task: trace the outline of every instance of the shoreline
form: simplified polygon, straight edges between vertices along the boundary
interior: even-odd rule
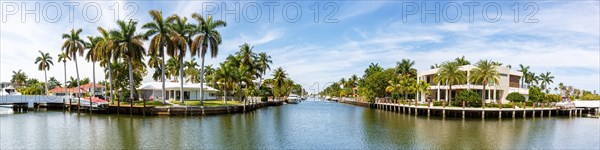
[[[265,107],[276,106],[280,106],[285,103],[282,101],[266,101],[264,102],[260,102],[243,105],[215,106],[142,106],[137,106],[123,105],[119,106],[115,105],[109,105],[105,110],[93,110],[92,114],[96,113],[101,114],[125,114],[143,116],[187,116],[210,115],[214,115],[238,113],[253,111]],[[41,109],[52,110],[61,110],[68,112],[88,113],[90,112],[88,108],[79,108],[77,104],[49,103],[34,103],[34,108],[13,107],[13,111],[18,112],[26,112],[30,110],[37,110]]]
[[[501,109],[497,108],[488,108],[484,109],[480,108],[445,107],[440,107],[436,106],[432,107],[422,106],[407,105],[388,103],[372,103],[355,101],[341,100],[340,103],[376,109],[418,116],[434,116],[441,117],[464,118],[522,118],[533,117],[531,118],[540,117],[552,117],[556,116],[583,117],[590,116],[594,117],[594,114],[598,114],[598,110],[589,110],[580,108],[576,109],[564,109],[566,110],[555,108],[505,108]]]

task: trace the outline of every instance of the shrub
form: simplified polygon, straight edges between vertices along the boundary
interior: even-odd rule
[[[561,96],[556,94],[549,94],[545,96],[546,100],[546,101],[551,102],[559,102],[561,100]]]
[[[593,94],[589,93],[584,94],[581,98],[583,100],[600,100],[600,95]]]
[[[521,94],[517,92],[513,92],[509,94],[508,94],[506,99],[512,102],[520,102],[525,101],[525,96],[524,96]]]
[[[529,101],[536,102],[543,102],[545,99],[545,94],[541,92],[540,88],[535,86],[531,86],[530,88],[529,86]]]
[[[462,106],[462,102],[465,101],[467,106],[472,107],[480,107],[481,105],[481,97],[478,93],[471,90],[465,90],[467,91],[462,91],[458,93],[453,103],[454,106]]]

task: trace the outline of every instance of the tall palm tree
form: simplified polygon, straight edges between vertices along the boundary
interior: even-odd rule
[[[109,99],[110,103],[114,103],[113,99],[114,91],[112,73],[112,67],[111,63],[113,58],[113,50],[114,52],[113,40],[108,31],[101,27],[96,28],[101,35],[101,36],[96,46],[98,50],[97,55],[96,55],[98,58],[100,62],[100,66],[103,67],[108,68],[108,78],[109,82],[108,82],[110,90],[109,93]]]
[[[523,75],[521,79],[521,87],[525,87],[524,84],[527,78],[527,74],[529,74],[529,71],[530,67],[528,66],[524,66],[523,64],[519,64],[520,69],[518,71],[522,72]]]
[[[448,102],[450,102],[452,95],[452,86],[456,84],[464,83],[467,79],[466,78],[466,72],[460,70],[461,65],[456,62],[452,62],[448,61],[442,64],[437,72],[438,76],[434,77],[434,81],[440,83],[440,82],[445,84],[450,87],[449,88],[449,96],[447,99]]]
[[[66,68],[66,64],[67,60],[70,60],[70,58],[68,54],[64,51],[62,51],[61,54],[58,55],[58,62],[63,62],[64,66],[64,80],[65,78],[64,83],[65,81],[64,90],[65,94],[67,94],[67,81]]]
[[[164,53],[165,53],[164,49],[166,45],[170,42],[170,34],[174,32],[169,28],[167,20],[162,17],[162,11],[154,10],[150,10],[149,13],[153,21],[147,23],[142,26],[143,29],[148,29],[144,36],[146,37],[153,36],[150,42],[149,50],[148,54],[153,55],[157,54],[162,58],[161,67],[162,93],[161,93],[163,101],[163,105],[166,104],[165,79],[165,58]]]
[[[554,76],[550,75],[550,72],[548,72],[540,74],[539,79],[540,77],[541,83],[541,88],[545,90],[546,92],[547,94],[548,92],[547,84],[548,85],[550,84],[553,83]]]
[[[395,67],[397,75],[405,75],[416,76],[416,69],[413,68],[415,61],[413,61],[409,59],[402,59],[401,61],[396,63],[396,67]]]
[[[214,22],[212,16],[208,16],[206,20],[198,13],[193,13],[192,16],[198,23],[197,29],[196,29],[199,35],[195,37],[191,46],[191,54],[194,55],[200,56],[202,60],[201,65],[200,85],[201,91],[201,95],[200,104],[203,104],[204,96],[204,68],[205,56],[210,46],[211,58],[215,58],[217,55],[219,50],[217,46],[221,44],[221,34],[217,30],[217,28],[226,26],[225,22],[221,20],[215,20]]]
[[[470,78],[471,82],[478,82],[482,83],[483,88],[482,93],[482,108],[485,108],[485,104],[486,86],[490,83],[494,83],[492,84],[497,85],[499,82],[499,74],[495,67],[499,66],[494,61],[486,60],[481,60],[476,63],[476,68],[472,69],[471,72]]]
[[[234,69],[236,68],[231,67],[229,63],[221,63],[220,66],[221,67],[217,69],[215,73],[215,80],[220,83],[223,89],[223,102],[226,103],[227,99],[227,92],[229,87],[233,87],[232,86],[234,75]]]
[[[179,60],[178,70],[178,74],[180,79],[180,102],[184,104],[184,94],[183,87],[184,79],[183,81],[184,73],[184,68],[183,64],[184,64],[183,58],[184,58],[187,52],[188,48],[188,39],[184,36],[193,29],[191,27],[187,22],[187,18],[185,17],[182,18],[175,14],[171,15],[173,16],[168,17],[167,21],[169,22],[169,25],[173,32],[170,38],[171,38],[168,50],[171,56],[177,57],[177,60]]]
[[[12,71],[13,73],[11,80],[11,83],[17,87],[24,86],[28,78],[26,74],[20,69],[20,70],[16,71],[18,72]]]
[[[92,89],[90,92],[92,97],[95,97],[95,86],[96,82],[95,77],[95,62],[99,61],[100,60],[99,55],[98,57],[100,51],[100,47],[98,47],[100,41],[103,40],[101,37],[96,37],[88,36],[88,42],[85,42],[85,48],[88,49],[85,59],[92,62],[92,68],[93,72],[92,77]],[[92,102],[93,101],[90,101],[90,105]]]
[[[84,45],[85,42],[79,37],[79,35],[82,31],[82,29],[71,29],[70,33],[66,33],[62,35],[62,38],[66,41],[63,43],[62,50],[66,51],[66,53],[68,53],[75,63],[76,68],[77,82],[78,92],[77,96],[78,100],[78,108],[80,105],[80,98],[81,92],[80,83],[80,79],[78,70],[77,55],[82,56],[85,48]]]
[[[44,87],[45,89],[45,95],[48,95],[47,76],[47,70],[49,70],[51,65],[53,65],[52,58],[49,54],[50,53],[43,53],[41,50],[40,52],[39,50],[40,56],[36,58],[35,63],[36,64],[38,64],[38,70],[42,71],[42,70],[44,71],[45,79],[45,83],[46,83]]]
[[[262,52],[258,54],[258,66],[259,64],[261,71],[260,69],[261,77],[260,84],[262,84],[262,82],[263,78],[266,73],[267,70],[270,70],[270,64],[272,64],[271,56],[267,55],[267,53],[266,52]]]
[[[278,91],[273,93],[278,94],[274,96],[280,97],[283,96],[283,93],[280,91],[284,90],[284,89],[287,84],[287,73],[280,67],[278,67],[278,68],[274,70],[273,77],[274,81],[273,85],[274,90]]]
[[[114,42],[115,48],[116,46],[115,52],[119,58],[126,59],[129,69],[130,93],[130,97],[131,107],[133,107],[135,90],[133,78],[133,64],[132,66],[133,61],[140,62],[146,54],[145,50],[143,46],[144,36],[141,34],[136,33],[136,28],[137,22],[131,20],[127,23],[121,20],[117,21],[118,26],[118,30],[114,30],[110,32],[111,36],[115,39]]]

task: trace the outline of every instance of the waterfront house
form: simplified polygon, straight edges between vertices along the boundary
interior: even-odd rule
[[[144,83],[138,88],[141,98],[148,99],[146,100],[162,99],[161,94],[162,96],[162,82],[148,82]],[[199,100],[201,95],[200,94],[200,83],[195,84],[186,82],[183,87],[184,93],[184,100]],[[166,82],[165,84],[166,100],[179,100],[180,96],[180,82]],[[218,90],[204,84],[204,89],[205,99],[209,100],[217,98],[216,94]]]
[[[473,90],[481,95],[482,92],[486,92],[486,96],[485,99],[489,102],[500,100],[507,103],[506,97],[509,93],[513,92],[517,92],[526,96],[528,96],[528,89],[524,88],[524,86],[520,85],[520,81],[524,73],[502,66],[497,66],[496,70],[499,74],[499,84],[490,83],[486,86],[484,91],[481,83],[472,83],[468,80],[466,83],[453,85],[451,94],[454,95],[453,99],[458,92],[466,90]],[[438,101],[447,99],[448,95],[449,86],[447,86],[442,83],[435,83],[434,79],[437,74],[439,68],[420,71],[417,76],[417,81],[424,80],[430,84],[430,91],[428,95],[424,95],[423,93],[417,93],[417,98],[419,102],[427,102],[427,100]],[[470,76],[470,71],[477,67],[472,65],[465,65],[460,67],[460,70],[466,72],[468,79]]]
[[[87,93],[90,95],[92,95],[92,88],[92,84],[85,84],[80,86],[81,90],[81,93],[78,93],[77,87],[69,88],[68,87],[66,92],[65,94],[65,90],[63,87],[57,86],[55,88],[48,91],[49,95],[58,96],[71,95],[69,96],[77,97],[78,95],[82,97]],[[95,86],[94,95],[97,96],[103,97],[105,92],[106,92],[106,87],[100,84],[96,84]]]

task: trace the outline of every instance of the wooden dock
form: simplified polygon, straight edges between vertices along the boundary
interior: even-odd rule
[[[584,116],[584,114],[595,113],[581,108],[568,109],[548,108],[484,108],[486,109],[478,108],[447,107],[436,107],[420,106],[390,103],[373,103],[353,101],[339,101],[342,103],[371,108],[395,112],[412,115],[448,117],[461,118],[515,118],[538,117],[567,116]]]

